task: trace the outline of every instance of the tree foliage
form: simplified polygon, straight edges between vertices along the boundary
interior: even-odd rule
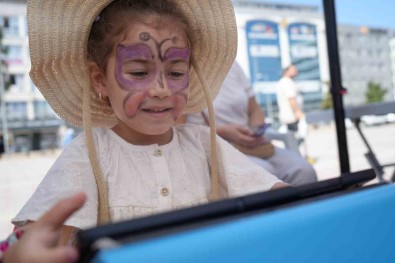
[[[366,98],[366,103],[382,102],[387,91],[386,89],[382,88],[380,84],[372,82],[370,82],[369,81],[367,90],[365,94]]]
[[[332,95],[329,91],[327,92],[326,92],[320,106],[322,110],[323,109],[325,110],[328,109],[332,109],[333,107],[333,102]]]

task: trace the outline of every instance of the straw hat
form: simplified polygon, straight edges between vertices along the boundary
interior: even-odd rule
[[[108,127],[115,125],[116,121],[114,114],[108,115],[111,110],[108,105],[101,101],[91,87],[87,66],[87,43],[92,23],[98,15],[112,0],[28,0],[28,27],[32,68],[30,74],[34,82],[56,113],[71,124],[78,126],[83,126],[83,99],[84,89],[90,89],[90,106],[92,125]],[[199,37],[194,45],[193,55],[196,63],[190,71],[190,96],[185,111],[187,113],[200,111],[207,106],[202,86],[201,76],[203,75],[213,99],[216,95],[235,57],[237,46],[237,32],[233,8],[230,0],[173,0],[185,14],[194,30],[199,31]],[[202,72],[197,72],[196,65],[200,68]],[[199,78],[197,73],[201,73]]]

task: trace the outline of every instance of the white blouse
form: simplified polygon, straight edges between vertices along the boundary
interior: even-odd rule
[[[93,128],[93,134],[100,164],[107,184],[110,215],[112,222],[131,219],[158,213],[206,203],[210,192],[210,139],[208,127],[187,124],[179,126],[173,128],[173,137],[170,143],[160,146],[156,144],[140,146],[128,143],[110,129],[102,128]],[[80,191],[86,192],[88,198],[86,204],[80,210],[67,220],[65,224],[82,229],[96,226],[97,222],[98,194],[94,176],[87,153],[84,134],[80,134],[64,151],[51,168],[32,196],[12,222],[17,225],[29,220],[36,220],[60,199]],[[275,183],[280,182],[276,177],[259,167],[221,138],[217,137],[220,186],[220,192],[223,197],[232,197],[260,191],[268,191]]]

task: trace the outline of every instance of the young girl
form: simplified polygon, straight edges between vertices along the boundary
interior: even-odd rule
[[[226,142],[215,135],[211,96],[215,96],[235,57],[237,38],[234,14],[230,0],[100,0],[33,0],[28,2],[28,21],[32,67],[31,77],[51,106],[63,119],[77,126],[84,126],[84,131],[64,151],[45,177],[29,201],[12,221],[17,226],[29,221],[35,221],[58,200],[78,191],[85,191],[88,200],[83,208],[66,221],[67,230],[81,229],[115,221],[130,219],[204,203],[208,201],[286,186],[282,182],[250,161]],[[176,120],[184,113],[200,111],[208,106],[210,113],[211,129],[200,126],[189,125],[175,126]]]

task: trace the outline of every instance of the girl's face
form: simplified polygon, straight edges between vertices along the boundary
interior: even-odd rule
[[[116,45],[108,61],[105,77],[106,90],[114,112],[119,120],[119,124],[113,129],[123,137],[127,139],[129,135],[137,132],[140,135],[158,136],[168,134],[187,103],[189,87],[189,64],[190,52],[185,35],[180,26],[173,22],[162,24],[155,23],[153,17],[149,23],[140,23],[136,22],[127,29],[124,39]]]

